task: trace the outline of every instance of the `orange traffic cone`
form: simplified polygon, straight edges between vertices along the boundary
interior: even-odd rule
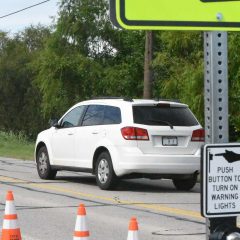
[[[21,236],[20,228],[18,226],[18,221],[14,203],[14,199],[12,191],[8,191],[6,197],[5,213],[3,223],[2,233],[1,240],[20,240],[22,239]]]
[[[74,235],[73,240],[82,240],[80,239],[88,240],[89,238],[89,233],[86,221],[86,212],[84,204],[80,204],[78,209],[77,218],[76,222]]]
[[[132,217],[129,223],[129,228],[127,240],[136,240],[140,239],[138,237],[138,226],[137,219],[134,217]]]

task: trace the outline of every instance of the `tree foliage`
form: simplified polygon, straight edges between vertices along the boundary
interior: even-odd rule
[[[50,28],[39,26],[32,26],[13,36],[0,31],[0,129],[18,132],[22,131],[30,137],[34,137],[36,133],[46,127],[49,118],[62,115],[69,107],[77,102],[96,96],[124,96],[134,98],[142,98],[143,89],[145,33],[141,31],[127,31],[114,28],[109,19],[108,0],[61,0],[59,6],[59,14],[55,25]],[[183,102],[188,104],[203,125],[204,123],[204,91],[203,34],[199,32],[186,32],[156,31],[155,36],[152,67],[153,71],[153,98],[179,99]],[[229,96],[231,135],[233,140],[240,130],[240,79],[240,34],[232,33],[229,37]]]
[[[35,136],[39,128],[43,126],[43,123],[40,112],[39,103],[41,100],[41,95],[38,89],[33,85],[34,74],[30,65],[39,52],[43,47],[45,37],[46,37],[50,34],[48,29],[39,26],[37,27],[31,27],[13,37],[15,38],[8,37],[6,33],[1,32],[0,67],[0,100],[1,104],[0,111],[0,127],[7,131],[24,132],[30,136]],[[36,31],[40,36],[34,36],[37,34],[31,34]]]
[[[142,62],[144,45],[142,32],[131,32],[114,29],[108,17],[108,3],[104,0],[91,1],[87,0],[76,1],[70,0],[64,0],[60,6],[60,13],[55,32],[52,34],[39,58],[35,63],[37,74],[36,82],[42,94],[43,98],[42,106],[46,117],[53,115],[58,115],[70,106],[78,101],[96,96],[112,95],[137,96],[141,93],[141,87],[143,76]]]
[[[197,116],[201,123],[203,123],[203,109],[204,105],[203,98],[203,83],[204,85],[203,76],[204,71],[203,62],[203,38],[201,33],[169,32],[163,32],[158,36],[161,40],[161,51],[157,52],[153,64],[155,75],[155,94],[163,98],[178,99],[183,102],[189,104],[192,110]]]

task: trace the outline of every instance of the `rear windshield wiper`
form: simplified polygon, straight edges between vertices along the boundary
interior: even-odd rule
[[[163,123],[169,126],[170,126],[171,129],[173,129],[173,126],[170,122],[162,120],[161,120],[147,119],[147,121],[158,123]]]

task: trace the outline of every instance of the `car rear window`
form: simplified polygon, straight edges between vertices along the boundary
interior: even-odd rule
[[[175,126],[195,126],[199,124],[198,122],[188,107],[170,107],[170,105],[168,106],[133,106],[133,113],[134,123],[147,125],[151,125],[168,126],[166,125]]]

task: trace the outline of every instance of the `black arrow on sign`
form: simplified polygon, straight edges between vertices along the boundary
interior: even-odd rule
[[[225,153],[214,154],[216,155],[214,156],[223,156],[228,163],[233,163],[239,161],[240,161],[240,154],[238,154],[232,151],[225,150]]]
[[[211,170],[211,161],[213,160],[213,156],[221,156],[229,163],[233,163],[239,161],[240,161],[240,154],[238,154],[232,151],[225,150],[225,153],[219,153],[214,155],[210,153],[209,154],[209,174]]]

